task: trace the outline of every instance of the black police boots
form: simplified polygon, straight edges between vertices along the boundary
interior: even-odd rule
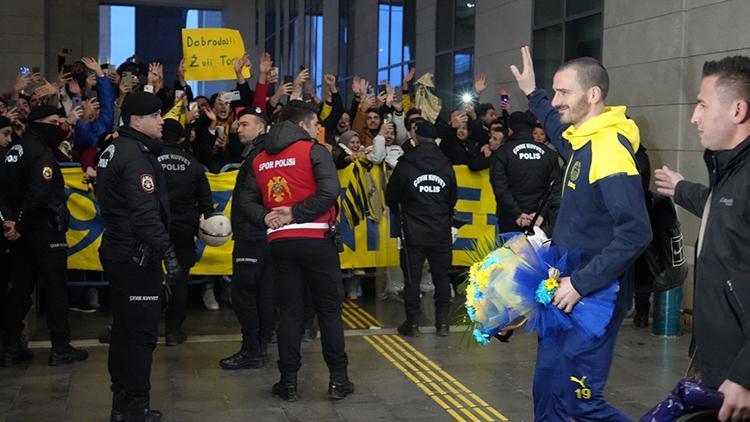
[[[188,336],[180,329],[174,330],[168,330],[165,334],[165,342],[166,346],[176,346],[185,342]]]
[[[264,358],[257,352],[252,352],[249,347],[243,343],[241,350],[231,356],[220,361],[220,366],[224,369],[232,370],[241,369],[254,369],[263,367],[265,363]]]
[[[294,402],[298,400],[297,387],[297,373],[281,373],[281,377],[280,381],[272,386],[272,390],[273,394],[289,402]]]
[[[113,408],[111,414],[110,422],[160,422],[162,415],[160,411],[150,409],[148,397],[140,398],[134,398],[126,399],[123,392],[113,395]],[[116,409],[115,406],[123,408],[123,410]]]
[[[329,398],[336,400],[340,400],[353,393],[354,391],[354,385],[348,378],[345,371],[342,373],[332,373],[330,379],[328,390],[328,394]]]
[[[402,323],[397,329],[398,333],[404,336],[414,337],[418,337],[421,335],[418,324],[409,322],[408,320]]]
[[[63,347],[58,349],[53,348],[50,353],[48,365],[51,366],[57,366],[66,365],[74,362],[86,360],[88,357],[88,352],[85,350],[75,348],[69,344],[68,344]]]
[[[447,324],[438,324],[436,327],[436,335],[441,337],[445,337],[449,335],[449,325]]]
[[[0,355],[0,367],[8,367],[14,364],[22,364],[30,361],[34,358],[34,353],[24,345],[20,344],[15,345],[6,345],[1,354]]]

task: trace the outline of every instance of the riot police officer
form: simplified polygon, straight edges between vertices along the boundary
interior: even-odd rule
[[[267,230],[280,309],[278,341],[280,381],[271,388],[274,394],[288,401],[297,401],[297,373],[301,365],[300,346],[304,322],[304,298],[306,288],[310,289],[320,325],[323,355],[330,372],[328,395],[334,399],[343,399],[355,390],[347,375],[348,358],[346,352],[341,316],[343,295],[339,257],[335,241],[336,202],[339,192],[338,175],[331,156],[327,149],[315,141],[320,128],[316,110],[300,101],[292,101],[281,111],[280,120],[265,137],[265,149],[254,158],[246,183],[248,188],[240,192],[238,210],[257,225],[267,225]]]
[[[406,313],[406,320],[397,328],[400,335],[419,336],[420,292],[420,281],[424,262],[427,258],[435,289],[435,322],[437,335],[446,337],[449,333],[449,314],[451,290],[448,272],[452,259],[451,225],[454,207],[457,201],[457,186],[455,173],[450,161],[440,150],[435,141],[437,134],[433,124],[421,119],[411,126],[411,134],[415,147],[407,151],[399,160],[388,183],[386,191],[386,202],[391,210],[399,210],[401,224],[405,239],[405,253],[401,256],[406,260],[407,276],[404,294]]]
[[[220,366],[225,369],[258,368],[264,366],[267,346],[273,336],[275,313],[275,300],[272,275],[271,256],[267,238],[265,225],[257,224],[245,216],[239,209],[239,201],[234,200],[232,207],[232,222],[234,242],[233,257],[232,302],[235,313],[240,323],[242,332],[242,346],[238,352],[220,361]],[[239,140],[245,147],[242,153],[243,162],[238,172],[233,194],[233,198],[239,198],[247,186],[248,173],[252,173],[252,164],[254,159],[264,148],[264,135],[266,128],[266,117],[261,108],[252,107],[241,110],[237,115]]]
[[[196,263],[196,249],[195,238],[198,233],[199,218],[202,213],[205,219],[213,214],[214,210],[211,190],[202,165],[182,148],[179,142],[184,137],[182,125],[177,121],[169,118],[164,121],[162,142],[164,147],[157,159],[162,166],[168,187],[170,209],[179,211],[171,214],[169,233],[181,268],[180,277],[168,286],[170,294],[165,318],[166,327],[165,338],[167,346],[175,346],[184,342],[187,337],[181,327],[186,315],[187,299],[187,286],[190,268]]]
[[[4,223],[5,238],[12,242],[11,258],[14,263],[10,287],[4,312],[5,362],[16,362],[31,359],[33,355],[21,343],[23,321],[32,303],[31,297],[37,276],[41,283],[52,348],[48,361],[51,367],[88,359],[88,352],[70,346],[71,335],[68,316],[67,277],[67,243],[65,234],[68,227],[69,214],[67,209],[63,177],[49,145],[56,145],[60,138],[58,109],[49,105],[32,108],[28,118],[29,126],[22,139],[10,148],[5,158],[2,185],[8,208]]]
[[[156,158],[162,151],[161,139],[163,120],[160,114],[162,103],[155,95],[143,92],[133,92],[126,97],[121,108],[124,125],[118,131],[120,136],[107,147],[100,157],[97,170],[98,182],[97,196],[100,205],[105,228],[99,253],[106,279],[110,282],[113,319],[109,355],[109,367],[113,396],[111,420],[116,421],[160,421],[161,413],[150,409],[149,397],[152,354],[156,344],[158,323],[160,318],[163,275],[161,265],[164,260],[168,281],[179,278],[181,270],[169,236],[169,199],[164,173]]]

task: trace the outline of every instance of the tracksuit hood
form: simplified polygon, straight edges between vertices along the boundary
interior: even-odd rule
[[[308,133],[299,126],[289,121],[284,121],[273,126],[265,137],[265,150],[270,154],[277,154],[293,143],[300,140],[312,141]]]
[[[618,134],[622,135],[630,142],[633,151],[637,151],[640,144],[640,139],[639,130],[635,122],[626,116],[626,106],[614,106],[605,108],[604,113],[591,118],[578,127],[571,125],[562,135],[565,139],[569,141],[574,150],[579,150],[590,141],[594,142],[600,139],[616,139]],[[602,136],[609,134],[613,136]]]

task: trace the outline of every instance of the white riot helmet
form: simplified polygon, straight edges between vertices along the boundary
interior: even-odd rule
[[[198,236],[206,245],[216,247],[220,246],[226,243],[232,234],[231,222],[225,215],[218,213],[212,215],[205,219],[202,216],[200,220]]]

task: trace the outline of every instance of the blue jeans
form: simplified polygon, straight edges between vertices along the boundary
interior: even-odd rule
[[[621,312],[616,312],[602,337],[588,341],[583,339],[572,330],[539,341],[534,379],[533,392],[536,421],[559,421],[572,419],[576,421],[631,421],[629,417],[606,402],[603,395],[611,364],[617,335],[624,316]]]

